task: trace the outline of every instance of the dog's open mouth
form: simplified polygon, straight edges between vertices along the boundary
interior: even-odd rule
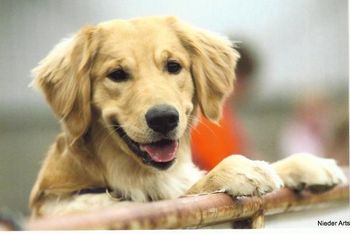
[[[117,124],[113,124],[114,129],[117,133],[124,141],[128,146],[132,152],[138,156],[146,164],[154,167],[160,169],[165,170],[169,168],[175,161],[178,144],[178,140],[163,139],[159,141],[147,144],[138,143],[131,139],[126,133],[123,128],[122,128]]]

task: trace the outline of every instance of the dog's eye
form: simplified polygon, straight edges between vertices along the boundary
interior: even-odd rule
[[[120,69],[115,70],[108,75],[107,77],[111,80],[115,82],[121,82],[125,81],[129,79],[129,74],[127,72],[120,68]]]
[[[181,71],[182,67],[181,66],[178,62],[174,61],[168,61],[166,65],[166,69],[169,73],[173,74],[177,74]]]

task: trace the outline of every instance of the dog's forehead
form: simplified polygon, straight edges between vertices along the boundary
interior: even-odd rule
[[[168,45],[171,47],[178,46],[180,43],[174,31],[171,27],[167,22],[165,18],[141,18],[143,19],[127,20],[114,20],[102,23],[98,25],[99,28],[102,35],[102,47],[106,46],[117,45],[124,47],[124,48],[149,47],[152,45]]]

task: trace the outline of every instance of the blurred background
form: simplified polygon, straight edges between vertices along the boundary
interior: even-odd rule
[[[46,152],[61,128],[46,104],[42,95],[28,87],[31,80],[30,70],[41,60],[60,39],[70,35],[86,24],[94,24],[114,18],[126,19],[136,17],[154,15],[175,15],[193,25],[228,36],[232,40],[236,42],[242,57],[238,65],[236,91],[227,103],[226,108],[228,119],[232,118],[231,135],[238,143],[234,153],[243,153],[249,157],[272,162],[295,152],[306,151],[325,157],[334,157],[343,165],[348,164],[349,149],[348,106],[348,2],[344,0],[213,0],[179,0],[175,1],[147,0],[45,0],[0,0],[0,159],[0,208],[5,208],[24,215],[28,214],[27,202],[29,193]]]

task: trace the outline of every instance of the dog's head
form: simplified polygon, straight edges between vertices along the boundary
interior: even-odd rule
[[[166,169],[174,162],[180,138],[187,134],[198,109],[210,120],[217,121],[220,117],[223,102],[232,90],[234,78],[234,69],[239,56],[229,41],[206,32],[191,27],[172,17],[150,17],[128,21],[118,20],[110,21],[94,26],[87,26],[70,39],[61,43],[34,69],[35,83],[44,93],[55,114],[62,120],[66,133],[72,139],[81,139],[88,131],[93,121],[98,121],[113,132],[116,144],[122,144],[127,155],[137,158],[141,158],[143,162],[157,168]]]

